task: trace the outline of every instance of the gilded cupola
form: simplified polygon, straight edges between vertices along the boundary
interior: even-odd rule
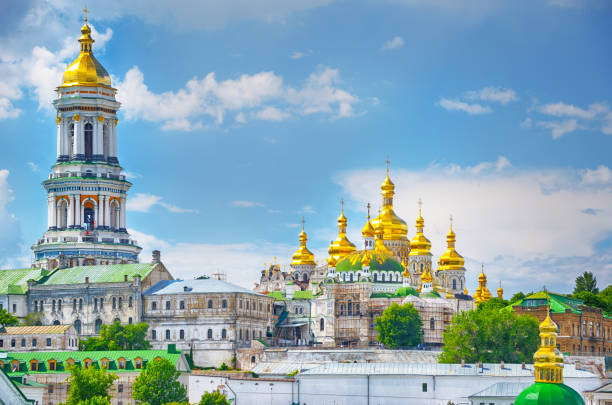
[[[484,273],[484,266],[483,264],[481,272],[478,278],[479,285],[476,290],[475,294],[473,296],[475,305],[478,305],[479,303],[486,302],[493,297],[492,296],[487,286],[487,279]]]
[[[461,270],[465,271],[464,265],[466,260],[455,250],[456,236],[452,227],[452,216],[451,218],[450,230],[447,235],[447,249],[440,257],[438,263],[438,270]]]
[[[85,22],[81,29],[81,35],[78,40],[80,44],[80,52],[76,60],[71,63],[65,71],[63,77],[63,86],[94,85],[98,85],[111,86],[111,79],[109,74],[93,55],[93,47],[94,40],[91,36],[91,30],[87,22],[87,17],[85,17]]]
[[[387,159],[387,174],[381,186],[381,192],[383,199],[383,206],[381,212],[378,217],[371,221],[374,228],[379,222],[383,227],[383,240],[407,240],[408,227],[405,221],[398,217],[393,210],[393,199],[395,186],[389,176],[389,162]]]
[[[500,280],[499,287],[497,290],[497,294],[498,298],[503,299],[503,293],[504,291],[501,285],[501,281]]]
[[[338,229],[339,231],[338,236],[330,245],[328,251],[330,258],[334,258],[336,262],[340,259],[347,255],[351,253],[356,252],[356,247],[353,243],[349,241],[346,235],[347,225],[347,220],[344,214],[343,209],[344,202],[341,200],[341,213],[337,221]]]
[[[365,238],[371,238],[375,237],[375,231],[370,218],[370,210],[371,206],[369,202],[367,205],[367,221],[363,228],[362,229],[362,236]]]
[[[308,250],[307,245],[307,235],[304,230],[304,219],[302,219],[302,230],[299,236],[300,246],[297,251],[293,255],[291,265],[292,266],[308,265],[315,266],[316,264],[314,260],[314,254]]]
[[[424,220],[422,216],[421,209],[422,203],[419,198],[419,212],[418,216],[416,220],[416,235],[410,242],[410,249],[409,256],[431,256],[431,243],[424,235]]]

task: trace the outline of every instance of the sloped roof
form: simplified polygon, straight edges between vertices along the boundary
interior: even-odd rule
[[[4,331],[0,331],[0,334],[20,335],[39,334],[62,334],[73,326],[71,325],[52,325],[48,326],[15,326],[5,327]]]
[[[580,305],[584,305],[583,301],[573,298],[569,298],[563,295],[559,294],[541,291],[530,295],[519,301],[511,305],[512,307],[519,306],[527,308],[543,306],[547,305],[547,295],[550,303],[550,309],[552,313],[565,313],[567,309],[576,314],[581,314],[582,312],[579,308]]]
[[[37,281],[43,277],[49,274],[49,271],[38,268],[27,268],[25,269],[12,269],[0,270],[0,294],[26,294],[27,290],[27,281],[32,279]]]
[[[48,285],[83,284],[88,277],[89,283],[100,283],[123,282],[126,274],[129,282],[133,281],[134,276],[138,275],[143,279],[152,271],[156,264],[150,263],[136,263],[134,264],[123,264],[105,265],[83,266],[67,268],[56,270],[39,284]]]
[[[521,392],[526,388],[532,384],[529,382],[500,382],[492,385],[477,393],[470,395],[469,398],[497,397],[502,397],[515,398]]]
[[[181,280],[169,280],[159,281],[142,294],[147,295],[184,294],[205,293],[232,293],[236,292],[260,296],[264,296],[263,295],[231,283],[230,283],[213,278],[209,278],[205,279]]]
[[[181,356],[181,351],[170,352],[166,350],[125,350],[123,351],[71,351],[49,352],[14,352],[8,353],[6,358],[0,359],[4,364],[3,370],[10,376],[26,373],[30,374],[55,373],[64,373],[68,372],[66,361],[70,359],[74,360],[76,364],[82,365],[85,359],[91,359],[94,366],[100,367],[102,359],[109,359],[109,365],[108,369],[114,372],[133,372],[138,370],[135,366],[134,359],[141,358],[145,366],[147,361],[151,361],[158,357],[169,360],[172,364],[177,365]],[[19,361],[20,365],[19,370],[15,372],[11,371],[11,367],[10,363],[14,360]],[[55,360],[57,363],[56,370],[52,371],[48,369],[48,360]],[[116,362],[123,357],[126,361],[126,365],[125,369],[119,369]],[[30,370],[30,360],[36,360],[39,362],[37,371]]]

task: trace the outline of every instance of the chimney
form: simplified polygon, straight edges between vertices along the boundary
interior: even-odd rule
[[[500,363],[500,368],[503,370],[505,367],[505,362],[502,360]]]
[[[89,277],[85,277],[85,283],[88,284],[89,282]]]
[[[127,282],[128,280],[128,275],[126,274],[124,274],[124,281]]]
[[[152,263],[160,263],[161,261],[161,254],[159,250],[154,250],[152,253]]]
[[[527,368],[526,367],[525,362],[522,362],[521,367],[523,370]]]

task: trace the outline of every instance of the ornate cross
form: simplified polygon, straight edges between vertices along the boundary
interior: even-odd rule
[[[389,173],[389,168],[390,162],[388,154],[387,157],[385,164],[386,162],[386,166],[387,174]]]
[[[87,8],[86,3],[84,3],[84,10],[83,8],[84,16],[84,21],[87,22],[88,20],[87,15],[89,11]]]

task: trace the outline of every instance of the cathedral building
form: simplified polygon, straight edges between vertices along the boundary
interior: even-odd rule
[[[57,267],[62,256],[66,261],[68,266],[103,265],[138,262],[138,255],[141,249],[127,232],[126,217],[127,193],[132,184],[126,179],[118,160],[117,137],[118,112],[120,105],[115,98],[117,91],[112,85],[110,75],[94,56],[91,31],[86,18],[79,37],[80,53],[64,72],[63,81],[57,88],[58,97],[53,103],[57,113],[57,150],[56,161],[48,178],[43,182],[47,195],[48,229],[32,248],[35,266],[50,269]]]

